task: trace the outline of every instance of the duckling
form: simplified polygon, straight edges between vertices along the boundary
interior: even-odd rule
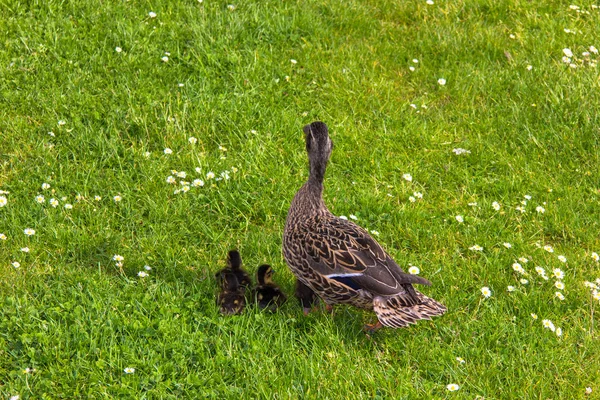
[[[273,312],[287,300],[286,296],[277,285],[273,282],[272,277],[274,270],[268,265],[262,265],[258,268],[257,275],[257,285],[254,291],[254,297],[260,309],[267,309],[272,312]]]
[[[250,277],[247,272],[242,269],[241,266],[242,262],[240,254],[237,250],[232,250],[228,252],[227,263],[227,267],[221,270],[215,275],[218,281],[220,281],[220,275],[224,273],[230,273],[235,275],[238,284],[244,292],[251,287],[252,283]]]
[[[313,291],[308,286],[304,284],[299,280],[297,278],[296,283],[295,296],[297,297],[301,304],[303,308],[303,312],[306,317],[311,311],[313,305],[318,301],[318,299]]]
[[[236,275],[230,272],[225,272],[221,271],[217,277],[221,287],[221,290],[218,296],[217,303],[219,307],[219,310],[222,315],[232,315],[239,314],[244,310],[246,301],[245,300],[244,291],[238,282]]]

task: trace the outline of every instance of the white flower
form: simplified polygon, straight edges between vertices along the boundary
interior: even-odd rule
[[[152,18],[156,18],[157,14],[154,12],[150,11],[148,14],[149,17]]]
[[[523,257],[519,257],[518,260],[523,263],[527,263],[530,261],[527,258]]]
[[[520,283],[524,285],[527,285],[529,283],[527,279],[522,278],[521,280],[520,278]]]
[[[9,400],[20,400],[20,396],[18,395],[14,395],[10,397]]]
[[[204,186],[204,181],[203,181],[199,179],[195,179],[192,183],[192,186],[195,187],[200,187]]]
[[[49,201],[50,205],[55,208],[58,206],[59,202],[55,198],[51,198]]]
[[[539,266],[536,266],[535,268],[536,272],[540,275],[545,275],[546,273],[543,267]]]
[[[152,269],[150,266],[146,265],[145,264],[144,269],[147,271],[153,270]]]
[[[101,201],[102,198],[100,197],[102,196],[96,195],[94,197],[95,202],[96,201]]]
[[[575,69],[577,68],[577,64],[573,63],[571,63],[570,62],[569,67]]]
[[[189,143],[193,145],[197,143],[197,138],[196,138],[192,136],[192,138],[191,136],[188,140]]]
[[[410,107],[414,108],[412,109],[417,109],[417,108],[416,104],[410,104]]]
[[[412,62],[415,63],[419,63],[419,60],[417,59],[412,59]]]
[[[69,210],[73,208],[73,205],[68,203],[64,205],[64,208]]]
[[[522,274],[526,274],[526,272],[522,265],[516,262],[512,264],[512,269],[518,273]]]
[[[45,201],[45,197],[42,195],[37,195],[35,199],[39,204],[43,204]]]
[[[555,331],[555,327],[551,320],[547,320],[549,319],[544,319],[542,322],[544,327],[548,329],[549,329],[554,332]]]
[[[124,257],[120,255],[114,255],[112,259],[115,261],[120,262],[124,261]]]
[[[239,169],[235,167],[231,167],[231,171],[234,173],[236,173],[238,170]]]
[[[443,78],[439,78],[441,79],[437,79],[439,80],[437,81],[439,85],[444,86],[446,84],[446,80]]]
[[[290,62],[293,64],[297,64],[297,60],[293,59],[290,59]]]
[[[494,201],[492,204],[492,206],[496,211],[500,210],[501,206],[498,202]]]
[[[531,65],[527,65],[526,69],[529,71],[531,71],[533,68],[533,66]]]
[[[453,152],[457,155],[468,154],[472,153],[468,150],[461,148],[455,148],[451,151]]]
[[[447,386],[447,390],[450,391],[456,391],[460,389],[459,385],[452,383],[453,384],[448,384]]]
[[[420,270],[418,267],[414,266],[410,266],[408,270],[409,273],[415,275],[419,274]]]
[[[410,203],[411,202],[416,202],[416,201],[415,197],[411,196],[409,198]]]
[[[139,271],[137,275],[139,276],[137,277],[143,278],[149,276],[149,274],[143,271]]]
[[[50,185],[47,183],[43,183],[41,187],[43,189],[41,190],[46,190],[50,188]]]
[[[434,1],[432,0],[426,0],[426,4],[431,5],[435,4],[434,3]]]
[[[117,46],[116,48],[115,46],[115,50],[117,53],[121,53],[122,52],[122,48]]]
[[[560,280],[564,278],[564,273],[561,269],[557,268],[554,268],[553,271],[553,275],[556,279]]]
[[[358,219],[356,215],[351,214],[350,213],[349,218],[353,220],[357,220]]]
[[[221,172],[220,177],[225,180],[229,180],[230,178],[229,173],[226,169],[226,171]]]
[[[124,369],[124,372],[127,374],[133,374],[135,371],[135,369],[131,367],[128,367]]]
[[[599,262],[600,261],[600,257],[597,252],[592,252],[591,255],[592,259],[597,262]]]
[[[537,314],[533,313],[530,314],[533,319],[535,320],[539,319],[538,318]]]
[[[564,290],[565,286],[563,282],[561,281],[556,281],[554,285],[556,288],[560,290]]]
[[[591,394],[592,392],[592,388],[590,387],[586,387],[585,392],[587,394]]]
[[[171,176],[169,176],[166,178],[166,182],[170,184],[175,184],[176,182],[176,181],[175,177]]]
[[[173,153],[173,152],[170,148],[166,148],[163,150],[164,154],[169,155]]]
[[[3,233],[0,233],[0,240],[7,240],[7,236]]]
[[[371,232],[370,230],[371,234],[378,236],[381,234],[379,232],[375,230],[371,230]]]
[[[149,158],[151,156],[151,152],[147,151],[144,153],[144,157]]]
[[[561,299],[561,301],[565,299],[564,295],[560,292],[555,292],[555,297],[557,297],[560,301]]]
[[[510,285],[508,286],[507,287],[507,291],[509,292],[513,292],[515,291],[515,287]]]
[[[419,199],[422,199],[423,198],[423,194],[420,192],[415,192],[413,193],[414,197],[415,197]]]
[[[184,185],[181,190],[182,191],[185,193],[186,193],[190,190],[190,186],[186,185]]]
[[[35,234],[35,230],[31,228],[28,228],[24,229],[24,234],[28,236],[31,236]]]
[[[564,263],[568,262],[567,261],[566,257],[562,255],[560,255],[556,258],[558,258],[558,260]]]
[[[598,287],[595,283],[587,281],[585,281],[584,284],[587,288],[593,289],[597,289]]]
[[[545,213],[545,208],[541,206],[537,206],[536,209],[537,212],[540,213]]]
[[[186,178],[187,175],[185,171],[180,171],[176,173],[177,177],[182,178]]]
[[[58,123],[59,126],[64,126],[66,123],[67,122],[63,120],[59,120]]]
[[[2,207],[6,206],[7,202],[7,198],[4,196],[0,196],[0,207]]]
[[[20,249],[22,252],[29,253],[30,251],[31,250],[27,247],[24,247]]]
[[[228,10],[233,11],[234,11],[236,7],[234,5],[230,4],[231,5],[227,5]]]
[[[479,204],[476,202],[472,202],[467,204],[472,207],[475,207]]]
[[[482,287],[481,290],[482,295],[486,298],[489,298],[492,294],[490,289],[488,288],[490,287]]]
[[[510,249],[512,246],[510,243],[506,242],[504,242],[503,245],[505,248]]]
[[[343,220],[348,220],[348,218],[344,215],[340,215],[339,218]]]
[[[413,179],[411,174],[407,173],[406,173],[401,177],[407,181],[411,182]]]
[[[464,220],[462,216],[461,215],[457,215],[455,218],[457,222],[462,223],[464,222]]]
[[[561,337],[562,335],[562,330],[559,326],[558,328],[556,328],[555,332],[558,337]]]
[[[166,63],[167,62],[169,61],[169,57],[167,56],[163,56],[162,58],[161,56],[161,61]]]
[[[206,176],[207,179],[211,179],[215,178],[215,174],[211,171],[207,173]]]
[[[409,70],[412,72],[416,71],[415,70],[415,67],[411,66],[409,66]]]
[[[564,47],[563,52],[566,57],[572,58],[573,56],[573,55],[572,51],[568,48],[565,48]]]
[[[553,253],[554,251],[553,247],[549,245],[546,245],[542,248],[546,251],[550,253]]]
[[[474,245],[470,247],[469,246],[469,250],[474,251],[483,251],[483,247],[480,246],[476,244]]]
[[[465,360],[461,357],[456,357],[456,359],[460,364],[464,364],[465,362]]]
[[[562,59],[563,62],[568,64],[569,63],[571,62],[571,59],[565,56],[563,56]]]
[[[123,198],[119,195],[117,195],[113,197],[113,200],[116,202],[120,202],[122,199]]]
[[[21,264],[17,261],[15,261],[10,264],[15,268],[19,268]]]

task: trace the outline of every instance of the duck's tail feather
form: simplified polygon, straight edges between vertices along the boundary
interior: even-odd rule
[[[415,324],[419,320],[425,319],[430,321],[431,317],[441,315],[445,313],[447,309],[444,305],[435,300],[424,295],[416,291],[419,302],[416,304],[408,305],[403,296],[391,297],[384,297],[378,296],[373,299],[373,306],[379,320],[384,326],[395,328],[405,327],[411,324]]]

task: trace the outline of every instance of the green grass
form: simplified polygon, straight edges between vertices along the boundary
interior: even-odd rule
[[[0,1],[0,188],[9,202],[0,211],[0,284],[0,397],[33,398],[474,398],[499,399],[594,398],[600,390],[597,302],[583,283],[600,277],[600,268],[590,255],[600,251],[599,71],[580,54],[592,45],[599,47],[600,11],[589,3],[577,4],[588,14],[569,9],[569,3],[470,0],[454,2],[342,1],[247,1],[229,10],[226,2],[199,1]],[[374,314],[339,306],[332,316],[322,310],[305,317],[294,298],[273,316],[250,308],[241,316],[226,318],[216,312],[214,272],[223,267],[227,250],[238,247],[250,273],[267,261],[278,271],[276,279],[290,295],[294,281],[281,256],[281,238],[289,201],[308,175],[301,126],[319,118],[329,124],[335,148],[326,178],[325,201],[336,215],[357,215],[359,225],[381,232],[377,238],[401,265],[415,264],[434,285],[422,291],[448,305],[446,316],[402,330],[384,329],[368,338],[360,329]],[[176,195],[166,180],[172,170],[187,171],[187,181],[202,177],[207,184]],[[554,279],[542,280],[533,269],[538,265],[565,271],[564,302],[555,297]],[[529,285],[522,285],[510,265],[526,256]],[[562,62],[563,47],[574,51],[576,69]],[[207,180],[206,172],[230,171],[230,180]],[[564,330],[561,338],[541,325],[545,318]],[[122,273],[111,258],[117,253],[125,257]],[[153,267],[146,279],[136,276],[145,264]],[[532,196],[523,213],[516,210],[526,194]],[[484,300],[479,289],[490,286],[493,296]],[[456,156],[452,148],[470,149],[471,154]],[[424,198],[410,203],[413,192],[423,192]],[[445,389],[452,382],[461,386],[455,393]],[[46,196],[44,205],[34,201],[38,193]],[[36,234],[27,238],[24,228],[35,228]],[[477,243],[483,252],[468,250]]]

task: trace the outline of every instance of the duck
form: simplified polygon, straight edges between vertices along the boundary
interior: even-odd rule
[[[230,273],[234,275],[241,290],[246,291],[252,286],[252,282],[250,276],[246,271],[241,268],[242,262],[241,257],[239,251],[235,250],[229,250],[227,257],[227,267],[219,271],[215,275],[218,282],[221,278],[221,275],[224,274]]]
[[[303,283],[298,279],[296,279],[295,294],[296,297],[299,301],[303,309],[303,312],[305,316],[309,314],[313,306],[318,299],[312,289]]]
[[[264,264],[257,269],[257,285],[254,290],[254,297],[260,309],[266,309],[273,312],[287,300],[287,296],[282,291],[273,281],[272,278],[274,271],[270,265]]]
[[[235,274],[231,272],[221,271],[218,275],[218,281],[220,285],[220,291],[217,300],[217,304],[219,307],[219,312],[223,315],[232,315],[241,314],[245,308],[246,302],[244,293],[244,289],[240,286]]]
[[[427,320],[446,313],[446,306],[416,290],[414,285],[431,285],[430,281],[420,276],[406,273],[383,248],[366,230],[349,220],[340,218],[331,213],[323,200],[324,180],[326,170],[333,148],[327,125],[319,120],[303,127],[306,149],[309,161],[309,177],[295,195],[289,208],[284,229],[282,250],[285,261],[296,278],[322,299],[329,308],[337,304],[347,304],[360,308],[374,311],[378,321],[363,328],[368,332],[373,332],[383,327],[397,328],[406,327],[420,320]]]

